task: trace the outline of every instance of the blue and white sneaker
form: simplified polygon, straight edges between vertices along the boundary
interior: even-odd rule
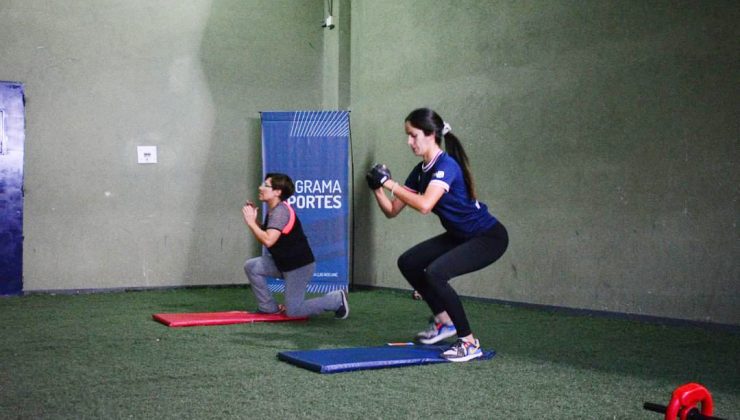
[[[456,329],[453,324],[449,324],[439,323],[433,320],[427,330],[418,333],[417,337],[422,344],[434,344],[438,342],[457,335]]]
[[[459,338],[448,350],[442,353],[442,357],[452,362],[462,362],[483,356],[478,339],[474,339],[473,342],[467,342]]]

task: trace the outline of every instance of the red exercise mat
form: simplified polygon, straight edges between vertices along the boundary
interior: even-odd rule
[[[304,321],[308,319],[307,317],[289,317],[284,314],[273,314],[253,313],[242,311],[230,311],[226,312],[188,313],[169,313],[153,314],[153,319],[170,327],[199,326],[221,325],[245,323],[262,322]]]

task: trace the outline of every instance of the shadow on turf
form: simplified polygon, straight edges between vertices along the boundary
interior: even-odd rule
[[[662,380],[673,383],[681,383],[690,381],[711,383],[717,389],[737,390],[740,382],[736,376],[727,372],[740,372],[740,364],[736,355],[740,347],[740,337],[731,333],[712,331],[695,327],[677,327],[614,319],[594,318],[586,316],[570,316],[529,309],[515,309],[512,319],[501,318],[490,333],[497,338],[496,343],[499,354],[507,354],[513,357],[533,359],[590,370]]]

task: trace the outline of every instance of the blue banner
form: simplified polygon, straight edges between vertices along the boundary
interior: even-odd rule
[[[0,82],[0,295],[22,295],[23,227],[23,172],[25,129],[25,105],[23,84],[14,82]]]
[[[313,279],[308,288],[309,293],[325,293],[332,290],[347,288],[349,283],[349,134],[349,113],[345,111],[297,111],[293,112],[261,112],[263,175],[272,172],[286,173],[295,182],[295,194],[287,200],[296,210],[315,256],[317,264]],[[270,289],[274,292],[284,292],[283,280],[270,278]]]

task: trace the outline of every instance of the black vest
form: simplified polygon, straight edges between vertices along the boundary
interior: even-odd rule
[[[279,238],[273,246],[268,249],[278,269],[282,272],[291,271],[309,264],[315,262],[315,259],[307,239],[303,231],[301,223],[292,207],[286,202],[282,202],[278,205],[286,205],[291,215],[289,223],[284,227]],[[265,218],[263,228],[265,231],[269,221],[269,211]]]

